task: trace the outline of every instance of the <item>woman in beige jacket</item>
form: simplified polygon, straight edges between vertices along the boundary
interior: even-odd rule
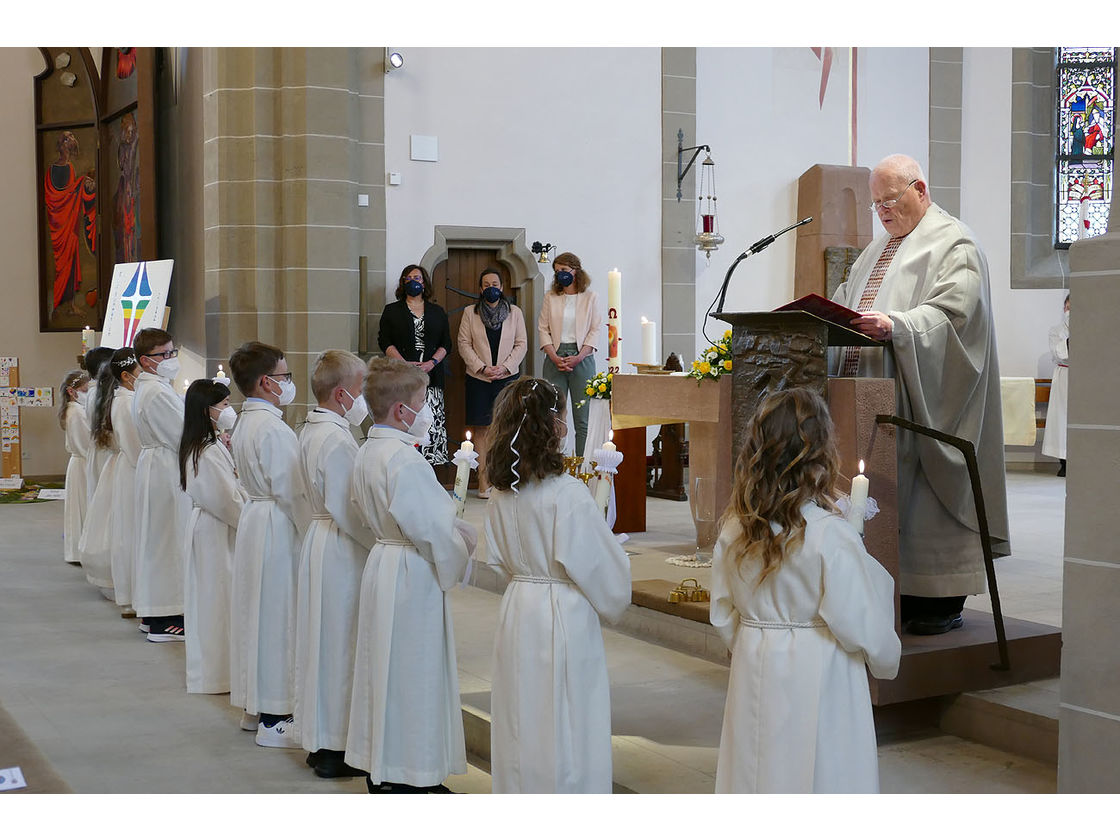
[[[554,281],[544,297],[538,323],[540,347],[547,357],[543,364],[543,378],[570,396],[568,401],[575,428],[575,453],[582,456],[586,437],[589,409],[585,391],[586,383],[596,372],[593,354],[597,348],[603,319],[595,293],[590,288],[591,280],[576,255],[566,252],[557,256],[554,262]]]
[[[465,384],[466,397],[465,404],[466,424],[471,430],[479,460],[479,498],[489,498],[489,488],[485,468],[488,428],[491,422],[493,404],[501,390],[519,378],[519,369],[527,351],[527,336],[523,312],[502,295],[502,282],[498,269],[486,268],[479,277],[480,297],[475,305],[464,310],[457,337],[458,349],[468,375]]]

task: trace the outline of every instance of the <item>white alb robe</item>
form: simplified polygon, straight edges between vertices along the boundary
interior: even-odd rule
[[[99,588],[114,589],[115,583],[112,574],[112,546],[114,538],[114,496],[120,451],[115,426],[109,444],[104,447],[97,446],[91,439],[91,446],[97,453],[96,459],[103,459],[104,463],[96,475],[96,487],[91,495],[79,547],[79,557],[88,582]]]
[[[439,784],[449,775],[467,772],[452,618],[446,594],[463,577],[470,557],[466,544],[455,526],[455,504],[415,446],[416,438],[394,428],[374,426],[360,451],[352,482],[353,495],[377,541],[369,553],[361,584],[353,692],[345,755],[347,764],[368,771],[374,784],[385,781],[424,787]]]
[[[183,429],[184,406],[182,398],[169,381],[144,370],[137,378],[133,403],[133,416],[142,449],[138,459],[134,492],[136,527],[132,604],[139,617],[182,615],[184,586],[183,536],[191,506],[190,499],[181,489],[178,476],[178,451]]]
[[[612,534],[587,487],[572,476],[564,475],[519,484],[517,492],[495,490],[488,506],[485,534],[488,564],[510,580],[502,599],[493,653],[491,704],[491,771],[494,793],[611,793],[612,785],[610,690],[599,616],[613,623],[621,617],[630,602],[632,589],[629,558]]]
[[[295,597],[301,538],[312,518],[299,462],[299,446],[295,433],[285,424],[281,409],[263,400],[251,399],[245,401],[233,433],[232,450],[240,482],[248,495],[237,526],[233,572],[230,671],[230,703],[254,714],[289,715],[294,710]]]
[[[221,441],[205,446],[199,454],[197,475],[189,457],[186,466],[186,491],[193,503],[185,536],[184,554],[186,567],[184,616],[186,675],[186,688],[189,693],[226,693],[230,687],[230,631],[232,612],[231,597],[233,558],[237,525],[247,496],[237,480],[232,455]]]
[[[87,481],[87,454],[90,444],[86,415],[79,403],[72,401],[67,404],[65,412],[65,447],[70,456],[66,471],[64,509],[64,560],[71,564],[81,563],[78,551],[88,501],[86,489]]]
[[[1009,553],[1000,378],[986,260],[969,228],[937,206],[931,204],[913,231],[899,245],[871,308],[892,317],[893,337],[885,348],[862,348],[857,375],[895,379],[898,415],[912,421],[974,442],[993,549],[997,557]],[[974,499],[962,452],[931,438],[900,430],[897,438],[900,581],[903,594],[932,597],[959,596],[987,591]],[[869,275],[891,237],[883,235],[863,251],[833,299],[856,310]]]
[[[1068,326],[1063,324],[1052,327],[1049,331],[1049,345],[1054,364],[1043,439],[1041,450],[1043,454],[1060,459],[1066,459],[1067,424],[1068,420],[1069,356],[1068,344],[1070,335]]]
[[[359,448],[347,421],[335,412],[319,408],[310,411],[299,435],[301,464],[314,517],[303,540],[297,588],[296,634],[296,714],[303,747],[312,753],[320,749],[344,751],[349,720],[360,590],[365,561],[375,540],[352,498],[351,483]]]
[[[121,606],[131,605],[132,601],[136,534],[135,499],[136,469],[141,450],[141,446],[132,411],[134,397],[133,392],[123,386],[118,388],[112,404],[112,422],[120,453],[117,459],[114,481],[112,523],[111,568],[116,603]]]
[[[736,520],[722,529],[713,554],[710,619],[733,652],[716,775],[716,793],[871,793],[879,790],[876,737],[865,665],[880,680],[896,677],[902,647],[894,628],[894,581],[890,574],[865,551],[860,537],[844,519],[809,502],[800,509],[806,521],[803,544],[788,555],[761,584],[756,584],[762,563],[757,559],[738,560],[729,550],[741,527]]]

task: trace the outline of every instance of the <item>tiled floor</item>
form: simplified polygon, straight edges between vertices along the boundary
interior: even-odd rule
[[[183,646],[150,644],[85,580],[81,570],[61,562],[62,503],[0,506],[0,701],[77,792],[362,792],[363,782],[318,780],[303,764],[303,752],[259,748],[237,727],[238,713],[224,696],[187,695],[183,688]],[[727,668],[609,630],[604,633],[612,682],[615,778],[622,787],[641,792],[711,792],[727,676]],[[1000,562],[999,572],[1005,612],[1013,616],[1060,624],[1061,556],[1064,485],[1059,478],[1012,472],[1008,478],[1014,556]],[[945,735],[930,736],[880,747],[882,788],[891,792],[1053,792],[1054,768]],[[489,661],[498,596],[470,587],[452,594],[464,703],[488,709]],[[664,563],[664,555],[688,548],[689,505],[650,499],[650,521],[660,529],[631,537],[635,578],[701,576]],[[474,768],[467,776],[450,778],[449,786],[461,792],[488,792],[489,776]],[[480,523],[485,508],[472,498],[467,517]]]

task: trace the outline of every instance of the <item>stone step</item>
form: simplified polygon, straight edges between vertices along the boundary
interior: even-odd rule
[[[1059,678],[1044,680],[962,694],[946,702],[938,725],[942,731],[1011,753],[1040,761],[1057,768],[1058,751]]]

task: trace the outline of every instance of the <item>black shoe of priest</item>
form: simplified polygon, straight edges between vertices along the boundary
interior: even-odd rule
[[[911,619],[906,628],[909,633],[915,635],[936,635],[945,633],[953,629],[963,626],[963,616],[959,613],[951,616],[928,617]]]

